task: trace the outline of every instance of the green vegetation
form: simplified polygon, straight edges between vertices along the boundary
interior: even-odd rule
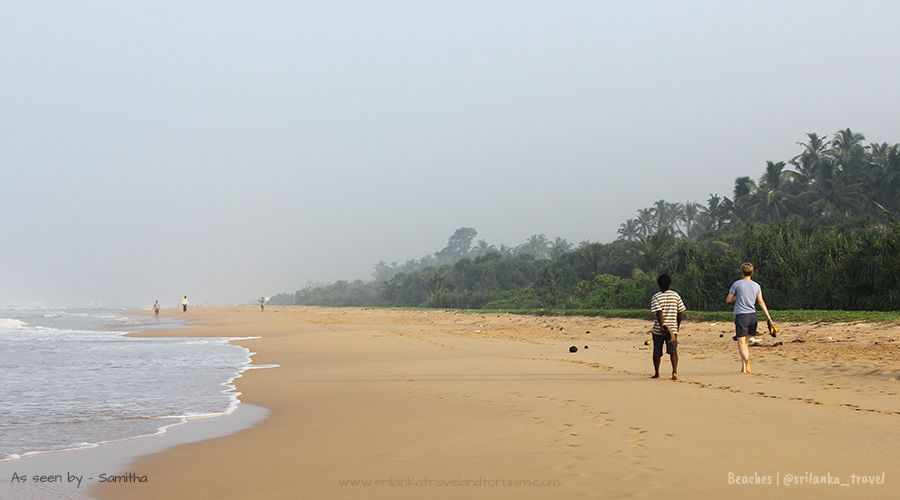
[[[777,322],[822,322],[826,323],[849,322],[900,322],[900,311],[854,311],[832,310],[770,310]],[[544,316],[579,316],[617,318],[651,319],[651,315],[647,309],[559,309],[555,310],[541,309],[527,309],[521,310],[501,311],[505,313]],[[688,311],[686,317],[687,321],[714,322],[732,323],[734,317],[730,311]],[[765,317],[761,315],[761,321],[765,322]],[[476,312],[485,312],[483,309]]]
[[[726,321],[730,318],[723,299],[742,261],[751,260],[756,266],[755,280],[761,283],[769,306],[781,309],[800,309],[779,320],[820,321],[895,320],[897,313],[867,314],[846,311],[900,311],[900,144],[863,144],[864,137],[847,129],[837,133],[830,141],[811,133],[799,154],[788,162],[768,162],[759,183],[748,177],[737,178],[732,199],[712,194],[705,205],[694,202],[677,203],[660,200],[619,226],[619,240],[607,244],[584,242],[575,247],[560,237],[552,241],[538,233],[517,247],[495,246],[479,239],[474,228],[461,228],[451,235],[445,248],[429,256],[402,264],[378,262],[371,281],[339,282],[275,296],[272,303],[338,306],[429,307],[580,314],[643,318],[650,296],[656,291],[655,278],[660,272],[668,272],[694,318]]]

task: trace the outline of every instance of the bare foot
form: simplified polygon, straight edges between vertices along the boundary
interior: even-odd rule
[[[659,378],[659,374],[657,373],[653,375],[649,378],[654,379]]]
[[[677,374],[673,373],[671,377],[672,380],[678,380],[678,378]]]

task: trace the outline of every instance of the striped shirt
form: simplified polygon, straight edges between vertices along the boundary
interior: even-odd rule
[[[656,312],[662,310],[663,322],[669,329],[671,333],[677,335],[678,331],[677,318],[677,313],[687,310],[679,294],[673,290],[669,290],[665,292],[659,292],[653,295],[650,302],[650,307],[651,311],[654,315],[654,323],[652,333],[655,335],[661,335],[660,325],[656,319]]]

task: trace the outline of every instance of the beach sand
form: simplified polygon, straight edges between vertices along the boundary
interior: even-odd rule
[[[649,321],[381,309],[272,308],[231,307],[192,310],[186,315],[202,328],[141,334],[263,338],[238,342],[256,352],[254,364],[279,364],[280,368],[248,371],[237,383],[243,401],[270,410],[269,416],[253,427],[224,437],[173,447],[137,460],[127,470],[148,477],[147,483],[94,485],[92,493],[102,498],[516,498],[725,498],[775,497],[798,498],[900,498],[900,324],[781,324],[780,347],[752,347],[755,375],[742,375],[731,323],[686,323],[680,336],[680,381],[668,380],[668,356],[663,359],[662,379],[650,380]],[[849,484],[787,484],[825,481]]]

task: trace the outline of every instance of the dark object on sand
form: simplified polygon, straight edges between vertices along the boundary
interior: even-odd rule
[[[791,341],[793,343],[801,343],[805,342],[805,340],[801,338],[798,338]]]
[[[570,346],[569,351],[569,352],[573,353],[577,352],[578,348],[575,346]]]
[[[720,332],[719,338],[723,338],[724,334],[721,334]]]
[[[590,346],[586,345],[585,344],[584,349],[589,349],[589,347]]]
[[[650,344],[650,340],[645,340],[644,345],[646,346]]]
[[[584,333],[589,334],[591,333],[590,330],[588,330]]]

